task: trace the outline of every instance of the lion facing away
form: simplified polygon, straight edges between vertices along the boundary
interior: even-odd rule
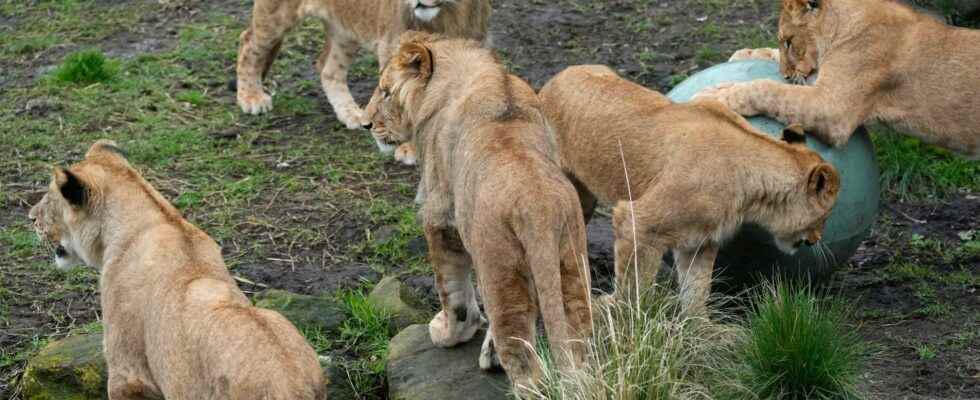
[[[66,169],[56,167],[48,192],[29,214],[41,239],[54,245],[57,265],[63,267],[82,263],[100,269],[100,287],[104,334],[104,353],[108,368],[108,398],[115,400],[155,398],[182,399],[326,399],[324,377],[315,352],[291,323],[276,312],[253,307],[231,278],[222,259],[220,248],[209,236],[191,224],[133,169],[113,142],[99,141],[88,150],[84,160]]]
[[[584,214],[588,218],[598,202],[615,206],[613,218],[616,285],[617,293],[631,293],[652,284],[665,252],[673,249],[681,288],[683,307],[690,312],[700,312],[708,296],[715,258],[721,245],[744,223],[755,223],[770,231],[781,251],[793,252],[803,243],[816,244],[821,238],[823,226],[836,201],[839,188],[839,173],[816,153],[805,146],[802,131],[787,129],[782,142],[757,131],[743,118],[713,100],[676,105],[663,95],[621,78],[605,66],[577,66],[566,69],[546,84],[538,95],[557,138],[561,165],[578,190]]]
[[[480,359],[481,368],[488,369],[494,362],[493,353],[519,391],[540,379],[540,365],[534,355],[535,322],[540,311],[551,347],[566,366],[578,365],[585,351],[583,341],[591,332],[590,289],[584,221],[574,188],[558,168],[556,148],[533,90],[521,79],[508,73],[492,51],[480,48],[477,42],[410,32],[403,35],[400,50],[385,69],[367,111],[373,120],[372,132],[377,140],[393,145],[411,141],[419,151],[422,180],[419,191],[423,200],[420,213],[442,307],[429,326],[433,343],[446,348],[471,339],[482,320],[470,277],[471,270],[475,270],[490,326]]]
[[[237,102],[244,112],[255,115],[272,109],[272,99],[263,89],[262,82],[276,57],[286,33],[307,17],[312,16],[323,20],[327,36],[316,66],[325,93],[340,122],[350,129],[357,129],[369,122],[351,95],[347,82],[347,74],[359,47],[365,47],[375,51],[380,67],[386,65],[401,33],[411,29],[441,33],[451,36],[486,41],[491,8],[489,0],[255,0],[250,27],[241,33],[237,67]]]
[[[874,121],[883,122],[927,142],[975,159],[980,158],[980,69],[976,64],[980,57],[980,31],[949,26],[894,0],[783,0],[779,32],[780,50],[744,50],[735,54],[735,59],[750,58],[779,59],[784,74],[797,84],[819,71],[813,86],[798,86],[766,80],[722,85],[705,91],[698,96],[717,99],[744,116],[764,114],[786,123],[798,122],[824,142],[834,146],[843,146],[859,125]]]

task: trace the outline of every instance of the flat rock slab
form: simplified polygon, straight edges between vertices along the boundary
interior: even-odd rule
[[[270,309],[280,313],[302,331],[319,330],[326,332],[336,331],[347,318],[345,313],[339,304],[334,300],[327,297],[313,296],[298,294],[276,289],[270,289],[258,294],[253,299],[255,306]]]
[[[394,400],[454,400],[458,399],[475,400],[508,400],[509,382],[503,372],[483,372],[478,365],[478,359],[485,331],[481,331],[469,342],[455,348],[445,349],[435,347],[430,340],[427,324],[410,325],[390,341],[388,366],[389,399]]]
[[[24,398],[28,400],[51,400],[60,399],[83,400],[106,399],[107,368],[102,352],[102,333],[77,335],[50,343],[29,361],[23,377]]]

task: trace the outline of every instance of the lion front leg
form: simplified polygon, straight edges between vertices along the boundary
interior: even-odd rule
[[[470,340],[486,322],[478,306],[472,281],[471,258],[464,248],[454,229],[434,226],[425,226],[425,235],[429,248],[430,259],[435,273],[436,286],[439,294],[442,309],[429,323],[430,336],[434,344],[440,347],[451,347]]]
[[[821,86],[806,86],[792,85],[770,80],[763,79],[749,82],[721,84],[704,90],[695,96],[695,100],[711,99],[719,101],[737,113],[746,116],[766,115],[786,124],[800,123],[808,133],[813,134],[823,142],[835,147],[840,147],[847,143],[851,135],[870,113],[870,107],[861,105],[870,103],[858,88],[836,90]]]
[[[682,308],[683,312],[688,315],[696,315],[704,313],[710,292],[713,271],[719,248],[716,244],[707,243],[700,248],[692,250],[681,250],[677,251],[675,264],[678,275]]]
[[[339,121],[349,129],[360,129],[369,123],[366,115],[353,98],[350,92],[347,81],[349,68],[352,63],[358,47],[356,42],[348,40],[341,40],[335,37],[330,37],[330,43],[325,45],[325,50],[328,46],[330,50],[323,53],[326,61],[322,63],[321,82],[324,91]]]

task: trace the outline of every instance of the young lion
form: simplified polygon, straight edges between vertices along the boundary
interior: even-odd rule
[[[775,50],[741,50],[734,59],[749,58],[779,59],[783,73],[791,80],[800,83],[819,69],[819,75],[813,86],[797,86],[766,80],[721,85],[704,92],[699,96],[718,99],[742,115],[766,114],[784,122],[799,122],[821,140],[834,146],[844,145],[858,126],[869,121],[884,122],[926,141],[975,159],[980,157],[980,73],[980,31],[951,27],[898,2],[889,0],[783,0],[779,36],[781,44],[778,58]]]
[[[257,114],[272,110],[272,98],[263,91],[261,81],[267,73],[287,32],[309,15],[323,19],[328,36],[317,62],[317,71],[320,75],[323,88],[339,120],[350,129],[356,129],[369,122],[352,97],[347,84],[347,73],[358,48],[364,46],[374,50],[382,67],[386,64],[400,34],[407,30],[422,30],[482,41],[486,41],[488,24],[491,8],[489,0],[255,0],[250,27],[241,34],[237,70],[237,101],[245,113]]]
[[[580,66],[567,68],[544,86],[538,95],[557,136],[561,165],[578,190],[585,217],[589,217],[597,201],[615,205],[613,220],[615,236],[615,266],[617,293],[652,284],[665,251],[674,250],[684,309],[699,313],[707,299],[715,257],[722,243],[744,223],[756,223],[772,232],[779,249],[792,254],[802,243],[818,243],[826,220],[838,197],[839,177],[835,169],[804,144],[802,130],[787,129],[781,142],[754,129],[745,119],[712,100],[675,105],[663,95],[626,80],[605,66]]]
[[[533,354],[537,314],[539,306],[551,347],[559,354],[572,356],[562,361],[573,367],[585,351],[582,342],[592,330],[585,226],[575,190],[557,166],[555,143],[548,132],[533,89],[515,75],[509,75],[491,50],[480,48],[477,42],[411,32],[403,35],[400,50],[385,69],[367,111],[374,121],[372,131],[378,140],[392,145],[411,141],[420,152],[422,208],[420,212],[442,307],[429,326],[433,343],[444,348],[469,340],[483,323],[469,274],[474,268],[491,327],[480,358],[481,368],[490,369],[496,351],[501,365],[518,389],[540,379],[540,368]]]
[[[104,353],[108,366],[108,397],[114,400],[155,398],[184,399],[326,399],[324,379],[316,354],[293,325],[276,312],[253,307],[229,275],[216,242],[190,223],[133,169],[113,142],[99,140],[88,151],[83,161],[67,169],[55,168],[49,191],[29,213],[40,238],[56,246],[56,263],[61,267],[82,263],[101,269],[100,287],[104,329]]]

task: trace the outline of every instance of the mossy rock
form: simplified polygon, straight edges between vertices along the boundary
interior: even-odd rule
[[[374,307],[391,315],[397,329],[402,329],[410,325],[424,322],[433,313],[428,310],[420,296],[407,286],[394,277],[387,277],[379,281],[369,295],[368,302]]]
[[[427,325],[420,324],[410,326],[394,337],[390,343],[387,367],[390,400],[447,400],[464,398],[468,400],[502,400],[509,399],[510,384],[504,372],[483,372],[478,365],[478,359],[485,332],[481,331],[470,341],[453,348],[438,348],[432,344]]]
[[[83,400],[106,399],[107,368],[102,351],[102,333],[72,336],[49,344],[28,362],[23,378],[23,388],[24,398],[28,400]]]
[[[331,298],[298,294],[276,289],[270,289],[256,295],[254,299],[255,306],[277,311],[301,330],[319,329],[325,332],[335,331],[346,320],[347,316],[339,304]]]

